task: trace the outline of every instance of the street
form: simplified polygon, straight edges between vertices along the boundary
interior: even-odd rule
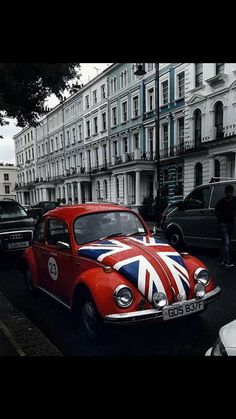
[[[25,315],[30,319],[65,356],[90,356],[135,355],[141,356],[150,355],[166,355],[203,356],[205,352],[214,342],[218,335],[218,331],[221,326],[235,318],[235,301],[236,293],[235,268],[227,270],[216,265],[217,251],[197,248],[190,248],[190,253],[202,260],[213,273],[217,285],[221,286],[222,292],[218,300],[209,305],[205,312],[196,316],[190,316],[170,322],[141,326],[136,326],[111,329],[101,340],[95,343],[89,343],[85,340],[81,331],[76,329],[71,315],[67,310],[44,294],[40,293],[35,297],[31,296],[26,288],[18,266],[19,256],[8,255],[1,259],[0,291]]]

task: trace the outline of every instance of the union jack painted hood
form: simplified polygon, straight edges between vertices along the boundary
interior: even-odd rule
[[[81,247],[78,251],[78,255],[99,261],[107,265],[111,266],[136,287],[145,298],[151,303],[153,295],[156,291],[164,293],[167,297],[168,301],[173,300],[173,292],[176,296],[180,295],[184,299],[188,299],[190,292],[190,282],[189,275],[184,262],[180,254],[167,243],[155,237],[141,236],[133,237],[121,237],[113,239],[106,239],[94,242]]]

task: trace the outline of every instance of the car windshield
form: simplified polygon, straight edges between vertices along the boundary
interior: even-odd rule
[[[125,211],[117,211],[113,212],[103,212],[85,215],[82,216],[76,219],[74,223],[74,231],[75,239],[78,244],[83,244],[88,242],[106,238],[124,235],[141,234],[147,233],[145,227],[140,220],[136,214],[131,212]]]
[[[16,202],[7,201],[5,202],[0,202],[0,221],[5,220],[3,221],[10,219],[16,219],[23,218],[27,217],[27,214],[23,207],[22,207]]]

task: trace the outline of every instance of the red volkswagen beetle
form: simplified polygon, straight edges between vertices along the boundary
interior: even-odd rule
[[[97,336],[105,323],[118,324],[142,322],[149,320],[166,321],[204,310],[207,304],[216,299],[220,292],[220,288],[215,286],[213,277],[201,261],[187,253],[179,253],[166,242],[153,235],[139,215],[130,209],[114,204],[83,204],[81,205],[59,207],[45,214],[35,227],[32,246],[25,250],[23,256],[23,264],[25,277],[28,288],[32,291],[40,289],[72,311],[90,337]]]

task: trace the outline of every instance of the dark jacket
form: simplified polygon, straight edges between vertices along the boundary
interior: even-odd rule
[[[235,220],[236,212],[236,197],[232,197],[232,200],[227,201],[225,197],[224,197],[217,202],[215,209],[215,214],[218,220],[218,223],[234,224]]]

